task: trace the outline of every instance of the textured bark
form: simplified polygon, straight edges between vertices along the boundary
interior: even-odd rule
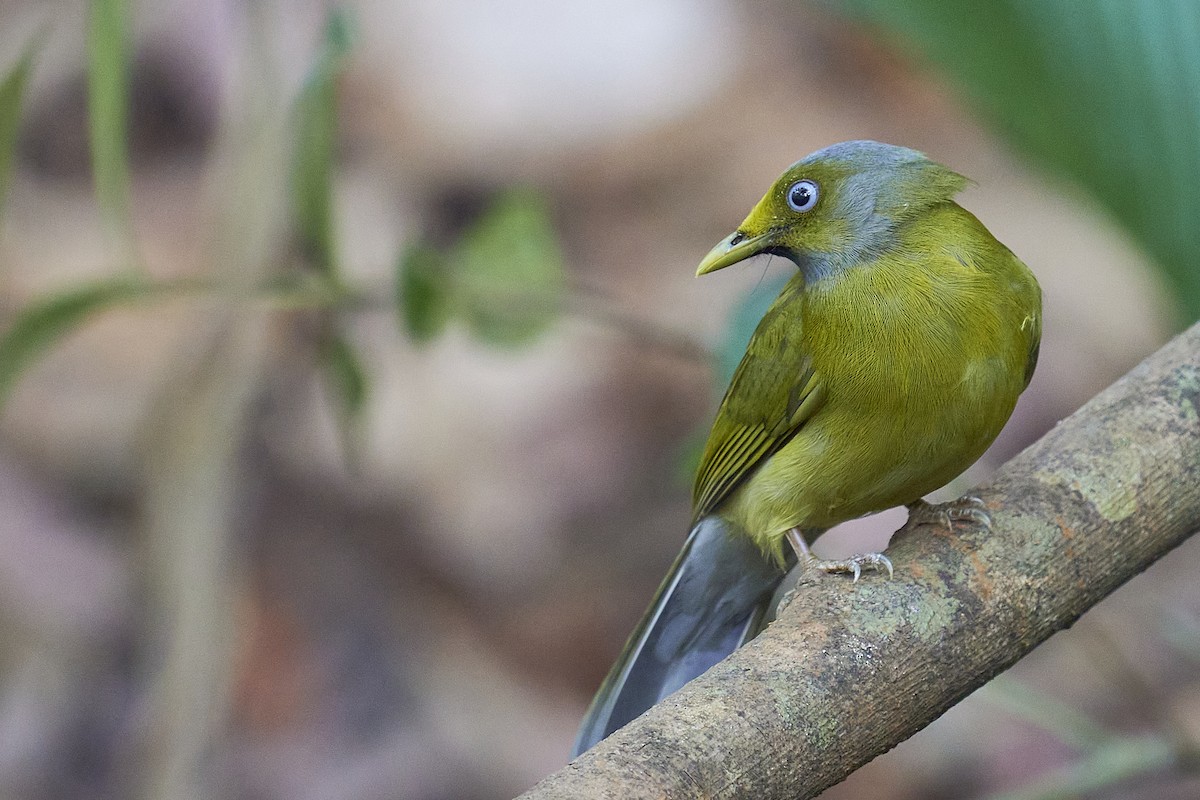
[[[978,493],[994,519],[991,531],[964,528],[953,534],[927,525],[895,539],[889,551],[897,572],[891,582],[870,574],[861,582],[826,579],[802,581],[791,604],[760,637],[521,797],[529,800],[552,798],[790,798],[809,798],[846,777],[853,770],[912,735],[1180,543],[1200,527],[1200,324],[1185,332],[1006,465]]]

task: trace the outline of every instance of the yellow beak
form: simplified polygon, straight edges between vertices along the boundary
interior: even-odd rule
[[[744,260],[760,253],[771,244],[772,236],[769,232],[752,237],[740,231],[735,231],[711,249],[699,264],[696,274],[700,276],[726,267]]]

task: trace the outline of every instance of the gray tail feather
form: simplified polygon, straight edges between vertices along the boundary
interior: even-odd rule
[[[786,573],[764,556],[754,543],[715,516],[703,518],[693,529],[643,617],[599,689],[582,722],[572,754],[572,759],[711,667],[755,635],[761,627],[773,594]]]

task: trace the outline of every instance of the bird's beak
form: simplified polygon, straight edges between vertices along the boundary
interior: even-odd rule
[[[696,274],[700,276],[729,266],[761,253],[772,244],[772,233],[766,233],[752,236],[740,231],[736,231],[711,249],[698,266]]]

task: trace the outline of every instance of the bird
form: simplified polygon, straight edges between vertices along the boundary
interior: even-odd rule
[[[952,480],[979,458],[1005,425],[1038,364],[1042,316],[1040,286],[1029,268],[954,199],[969,180],[914,149],[865,140],[838,143],[812,153],[786,169],[738,227],[701,259],[698,277],[763,254],[794,263],[795,271],[758,324],[717,411],[694,481],[692,532],[584,716],[572,754],[577,756],[725,657],[762,629],[777,588],[790,567],[826,574],[894,573],[888,556],[872,552],[834,561],[818,559],[809,548],[818,535],[842,522],[901,505],[909,510],[905,528],[925,523],[991,525],[980,499],[970,496],[935,506],[921,498]]]

